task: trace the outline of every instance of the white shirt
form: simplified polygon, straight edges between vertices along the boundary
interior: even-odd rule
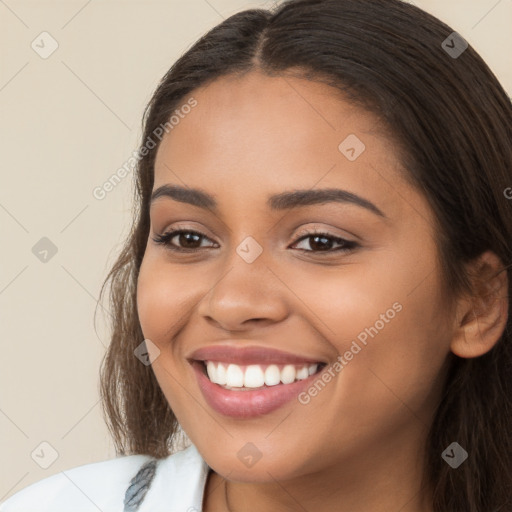
[[[132,479],[144,463],[153,459],[146,455],[130,455],[99,462],[91,463],[76,467],[45,478],[27,487],[16,493],[0,505],[0,512],[123,512],[125,493]],[[210,469],[193,444],[187,448],[158,461],[152,482],[137,512],[201,512],[207,475]]]

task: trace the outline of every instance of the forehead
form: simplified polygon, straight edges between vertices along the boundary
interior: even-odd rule
[[[358,108],[343,98],[339,90],[322,83],[289,76],[270,77],[258,71],[252,71],[240,77],[230,75],[222,77],[204,87],[196,89],[191,95],[198,103],[173,129],[162,146],[168,146],[173,153],[178,153],[182,149],[191,149],[185,142],[193,140],[195,152],[226,152],[229,146],[229,154],[238,153],[247,157],[255,155],[263,157],[278,149],[280,156],[311,152],[312,147],[330,149],[330,153],[339,156],[338,146],[340,137],[356,132],[369,141],[370,135],[375,150],[378,137],[375,129],[380,123],[375,116]]]
[[[156,157],[154,189],[168,183],[205,188],[220,198],[226,193],[265,198],[284,189],[302,189],[340,187],[366,197],[392,216],[402,214],[405,203],[418,203],[415,208],[426,208],[425,201],[402,180],[397,152],[390,139],[380,131],[383,125],[376,116],[359,108],[345,99],[339,90],[325,84],[289,76],[270,77],[256,70],[241,77],[225,76],[190,93],[197,103],[162,140]],[[346,150],[354,148],[356,159]]]

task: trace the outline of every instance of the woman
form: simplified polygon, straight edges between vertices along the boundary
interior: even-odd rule
[[[169,69],[148,105],[139,156],[133,230],[108,278],[114,317],[112,339],[102,367],[102,392],[106,417],[121,458],[87,465],[43,480],[12,497],[0,510],[10,512],[43,503],[37,510],[202,510],[206,512],[269,510],[453,512],[500,512],[512,510],[512,348],[509,307],[512,224],[512,105],[491,70],[461,36],[428,13],[397,0],[296,0],[283,3],[276,11],[248,10],[232,16],[206,34]],[[172,453],[182,430],[191,442],[187,449]]]

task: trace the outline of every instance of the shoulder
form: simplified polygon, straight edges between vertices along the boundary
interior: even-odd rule
[[[199,512],[202,508],[203,495],[208,473],[210,469],[197,450],[193,443],[189,447],[159,461],[155,477],[139,512],[173,512],[178,511],[182,512],[189,511]]]
[[[141,466],[151,458],[146,455],[119,456],[113,459],[78,466],[47,477],[26,487],[12,496],[0,505],[0,512],[16,512],[47,511],[56,512],[68,510],[81,511],[96,511],[101,510],[108,511],[121,510],[125,491],[133,477]]]
[[[76,512],[123,512],[126,492],[143,466],[150,461],[157,461],[153,478],[139,510],[162,510],[162,503],[180,505],[185,502],[191,506],[198,503],[197,510],[201,510],[202,494],[208,468],[194,446],[191,446],[164,459],[155,459],[146,455],[137,455],[123,456],[104,461],[87,464],[66,470],[43,479],[19,491],[0,505],[0,512],[68,512],[72,510]]]

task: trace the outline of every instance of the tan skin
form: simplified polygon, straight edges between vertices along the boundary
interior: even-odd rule
[[[428,489],[420,489],[426,437],[443,384],[449,352],[465,357],[478,357],[492,348],[505,328],[508,307],[505,299],[482,302],[475,316],[473,302],[463,297],[450,309],[437,262],[433,214],[425,198],[401,179],[400,164],[392,143],[376,131],[377,119],[343,100],[330,86],[297,78],[269,77],[254,71],[241,78],[224,77],[192,93],[198,104],[163,140],[156,156],[154,190],[165,183],[200,188],[214,196],[219,206],[216,212],[161,196],[151,206],[151,230],[138,281],[138,309],[143,334],[157,345],[161,353],[151,366],[178,421],[213,471],[208,476],[203,506],[204,512],[245,511],[432,512]],[[268,414],[245,421],[224,416],[209,407],[201,393],[187,358],[197,348],[213,344],[270,347],[331,362],[346,352],[359,333],[376,322],[396,301],[403,307],[307,406],[295,400]],[[342,188],[373,202],[386,215],[385,219],[358,205],[332,202],[274,212],[265,204],[269,195],[294,189]],[[176,253],[154,242],[151,237],[180,227],[204,234],[193,243],[177,235],[172,239],[173,246],[198,248],[195,253]],[[350,134],[356,134],[367,148],[355,161],[349,161],[337,146]],[[236,253],[236,247],[250,235],[264,250],[250,265]],[[360,244],[350,252],[333,251],[341,245],[331,239],[316,241],[302,236],[313,230]],[[248,441],[256,445],[263,457],[251,468],[243,464],[236,454]],[[506,297],[505,274],[492,282],[495,296]],[[483,269],[497,268],[499,260],[490,251],[482,257]]]

